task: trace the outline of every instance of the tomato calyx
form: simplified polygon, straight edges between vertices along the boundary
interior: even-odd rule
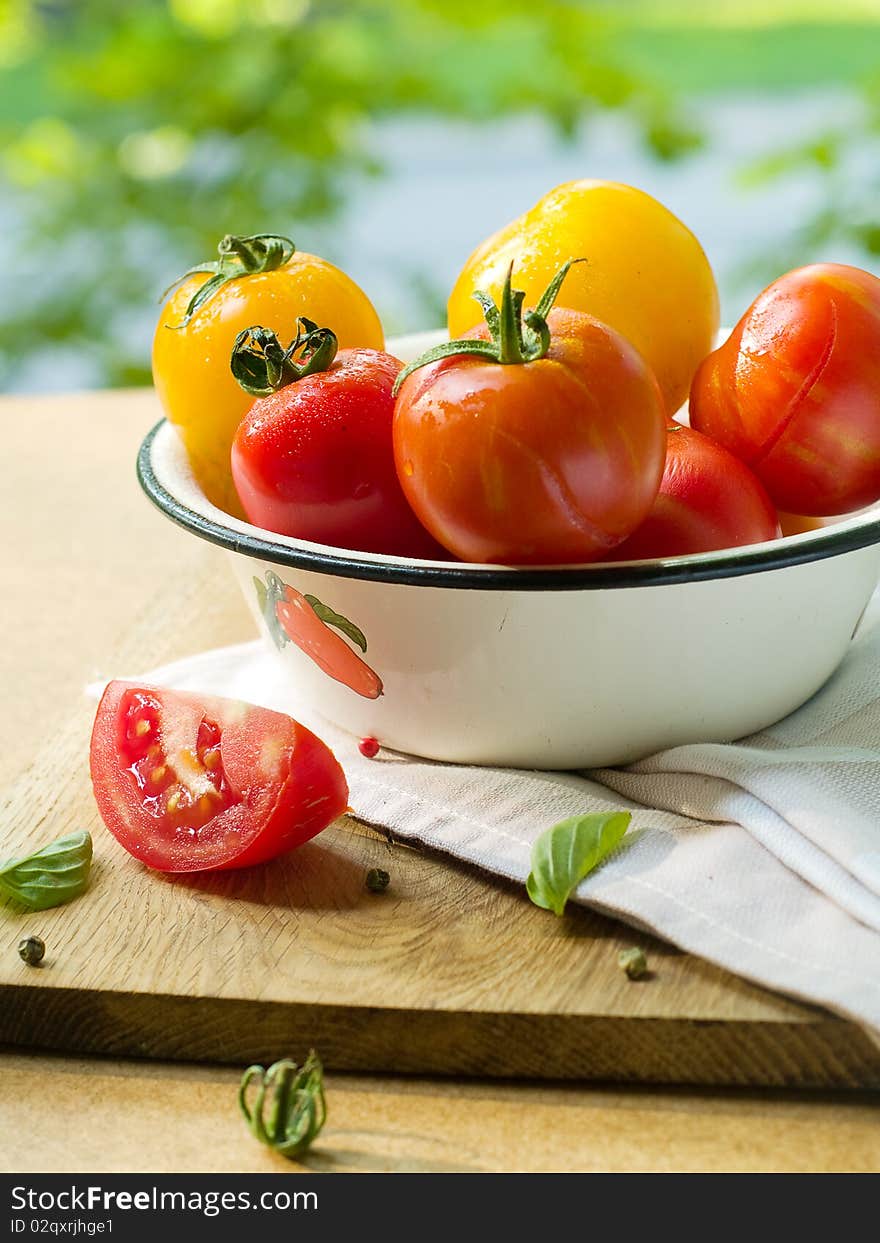
[[[230,363],[232,374],[245,392],[258,397],[267,396],[311,374],[328,370],[335,358],[339,342],[331,329],[320,327],[308,318],[298,317],[296,337],[285,350],[275,332],[260,326],[252,326],[239,333],[234,343]]]
[[[184,329],[193,317],[228,281],[250,275],[275,270],[289,261],[296,249],[292,240],[284,236],[265,234],[242,236],[227,234],[218,243],[218,259],[201,263],[190,268],[168,286],[162,295],[161,301],[192,274],[211,273],[210,278],[195,293],[188,304],[182,322],[176,326],[165,325],[173,330]]]
[[[550,347],[551,335],[547,320],[563,282],[572,264],[587,261],[580,258],[568,260],[556,273],[534,309],[523,312],[524,291],[512,289],[513,261],[508,267],[499,306],[486,291],[478,290],[473,293],[474,299],[480,304],[491,339],[487,341],[477,338],[464,338],[442,343],[428,350],[403,369],[397,377],[392,392],[396,396],[404,380],[415,371],[440,359],[461,355],[477,356],[502,365],[519,365],[544,359]]]

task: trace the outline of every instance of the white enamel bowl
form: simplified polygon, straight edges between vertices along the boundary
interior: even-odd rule
[[[228,549],[237,579],[266,641],[292,674],[297,694],[291,713],[302,703],[356,736],[371,736],[399,751],[456,763],[561,769],[623,764],[666,747],[694,741],[729,741],[763,728],[801,705],[830,677],[843,658],[880,574],[880,505],[819,531],[713,554],[596,566],[521,569],[430,561],[408,561],[317,545],[273,534],[232,518],[210,504],[194,480],[177,434],[164,420],[145,438],[137,469],[146,493],[166,515],[198,536]],[[363,656],[384,692],[372,699],[332,677],[292,641],[277,649],[265,621],[254,580],[269,574],[353,622],[367,641]],[[392,352],[407,360],[439,337],[428,334],[388,343]],[[334,628],[330,642],[355,645]]]

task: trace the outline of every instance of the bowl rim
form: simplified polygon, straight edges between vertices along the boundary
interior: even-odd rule
[[[880,542],[880,504],[830,527],[733,549],[662,559],[569,566],[519,567],[411,560],[335,548],[272,534],[225,514],[201,496],[202,513],[171,492],[155,470],[152,454],[158,437],[174,433],[164,417],[148,431],[139,449],[136,466],[139,483],[149,499],[171,520],[210,543],[246,556],[320,574],[394,584],[495,591],[588,590],[663,586],[728,578],[775,570],[842,555]]]

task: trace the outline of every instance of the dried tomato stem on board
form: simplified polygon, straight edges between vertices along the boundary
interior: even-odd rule
[[[297,1157],[308,1149],[323,1127],[327,1114],[323,1080],[323,1068],[315,1052],[311,1051],[301,1068],[289,1058],[274,1063],[267,1071],[260,1065],[252,1065],[243,1073],[238,1096],[240,1108],[255,1138],[289,1158]],[[255,1095],[249,1091],[255,1081],[257,1086]]]

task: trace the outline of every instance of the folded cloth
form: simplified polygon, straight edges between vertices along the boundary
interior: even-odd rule
[[[349,778],[352,808],[359,818],[513,880],[526,882],[532,844],[541,831],[567,816],[610,809],[631,809],[633,821],[621,847],[577,888],[574,900],[620,918],[757,983],[824,1006],[877,1030],[880,1022],[880,596],[878,592],[842,667],[806,705],[773,727],[736,743],[679,746],[627,767],[583,774],[469,767],[436,763],[385,751],[372,761],[361,756],[354,738],[297,706],[296,687],[280,682],[277,658],[261,641],[215,650],[141,674],[136,680],[235,697],[291,712],[332,745]]]

